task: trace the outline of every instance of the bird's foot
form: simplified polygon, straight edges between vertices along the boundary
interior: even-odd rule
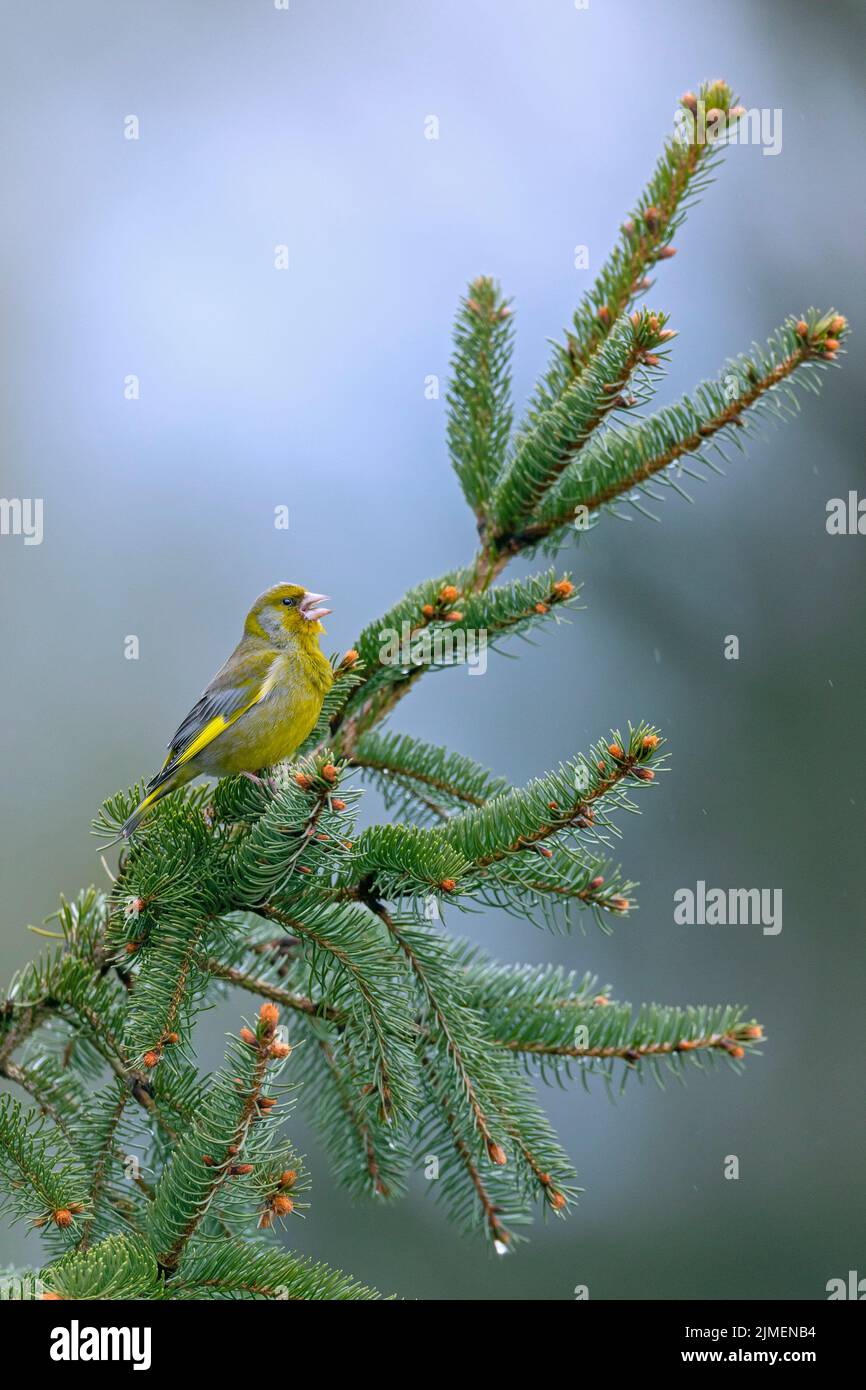
[[[264,779],[249,771],[245,771],[240,774],[263,791],[267,789],[274,795],[278,789],[278,785],[274,778],[270,776]]]

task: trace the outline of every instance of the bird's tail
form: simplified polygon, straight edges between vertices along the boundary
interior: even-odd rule
[[[122,835],[124,839],[129,839],[154,804],[174,788],[169,784],[162,784],[146,795],[122,826]]]

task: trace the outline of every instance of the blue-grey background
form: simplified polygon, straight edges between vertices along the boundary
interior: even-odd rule
[[[400,707],[395,726],[460,749],[520,781],[630,719],[653,719],[669,735],[673,766],[626,827],[623,863],[641,883],[639,912],[614,933],[552,937],[502,916],[449,917],[504,959],[553,960],[599,973],[622,999],[686,1002],[746,1001],[770,1040],[740,1079],[724,1069],[660,1091],[650,1082],[611,1106],[600,1086],[549,1093],[550,1110],[588,1190],[571,1222],[542,1224],[520,1254],[500,1261],[453,1233],[419,1180],[410,1201],[387,1211],[353,1209],[330,1182],[326,1156],[299,1114],[293,1130],[315,1173],[313,1212],[290,1229],[295,1245],[390,1291],[435,1298],[566,1299],[583,1283],[593,1298],[823,1298],[826,1280],[866,1266],[863,1213],[863,537],[827,537],[825,502],[862,486],[864,13],[858,4],[733,0],[721,9],[675,0],[595,0],[582,12],[569,0],[294,0],[286,13],[267,0],[44,2],[2,7],[2,495],[44,498],[44,544],[0,537],[3,675],[0,964],[6,977],[39,946],[25,928],[54,909],[58,894],[103,879],[87,824],[104,796],[155,768],[167,735],[232,645],[252,597],[284,577],[334,595],[328,646],[341,649],[410,584],[469,557],[475,532],[444,452],[444,402],[424,399],[424,377],[447,374],[451,314],[468,278],[494,273],[517,299],[516,400],[522,401],[590,276],[573,267],[573,247],[586,243],[596,269],[649,172],[682,90],[721,74],[753,105],[783,109],[783,152],[736,147],[686,226],[650,297],[680,332],[661,399],[670,399],[810,303],[845,310],[857,330],[849,354],[796,424],[772,430],[721,478],[665,504],[662,524],[608,520],[564,561],[584,583],[587,610],[512,661],[494,657],[483,680],[456,671],[428,680]],[[714,885],[783,888],[784,932],[675,926],[672,892],[701,878]],[[237,1007],[204,1020],[202,1054],[213,1065]],[[2,1257],[24,1260],[37,1252],[17,1229],[3,1238]],[[723,638],[740,636],[740,661],[723,660]],[[290,270],[273,269],[274,245],[289,245]],[[740,1181],[723,1180],[727,1154],[740,1156]],[[126,635],[140,637],[140,660],[123,659]],[[273,529],[277,505],[290,507],[289,532]],[[141,399],[124,400],[124,377],[135,373]],[[426,116],[439,117],[440,140],[424,139]],[[137,143],[122,134],[129,114],[141,121]]]

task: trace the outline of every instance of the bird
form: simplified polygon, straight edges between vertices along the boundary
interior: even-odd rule
[[[162,769],[147,783],[144,797],[122,826],[122,836],[128,840],[152,807],[168,793],[200,775],[222,776],[242,773],[257,782],[257,772],[293,755],[315,726],[333,679],[332,666],[319,647],[319,637],[325,630],[320,620],[334,610],[321,606],[329,596],[313,592],[298,584],[278,583],[259,596],[248,613],[240,641],[173,734]]]

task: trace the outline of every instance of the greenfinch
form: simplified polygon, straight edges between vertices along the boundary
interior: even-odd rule
[[[319,647],[319,635],[324,632],[320,619],[332,611],[320,606],[327,597],[284,582],[269,589],[257,599],[246,618],[242,638],[175,732],[162,768],[147,785],[145,797],[123,825],[123,834],[127,839],[153,805],[171,791],[202,774],[216,776],[239,774],[251,775],[293,754],[314,728],[333,680],[332,666]]]

